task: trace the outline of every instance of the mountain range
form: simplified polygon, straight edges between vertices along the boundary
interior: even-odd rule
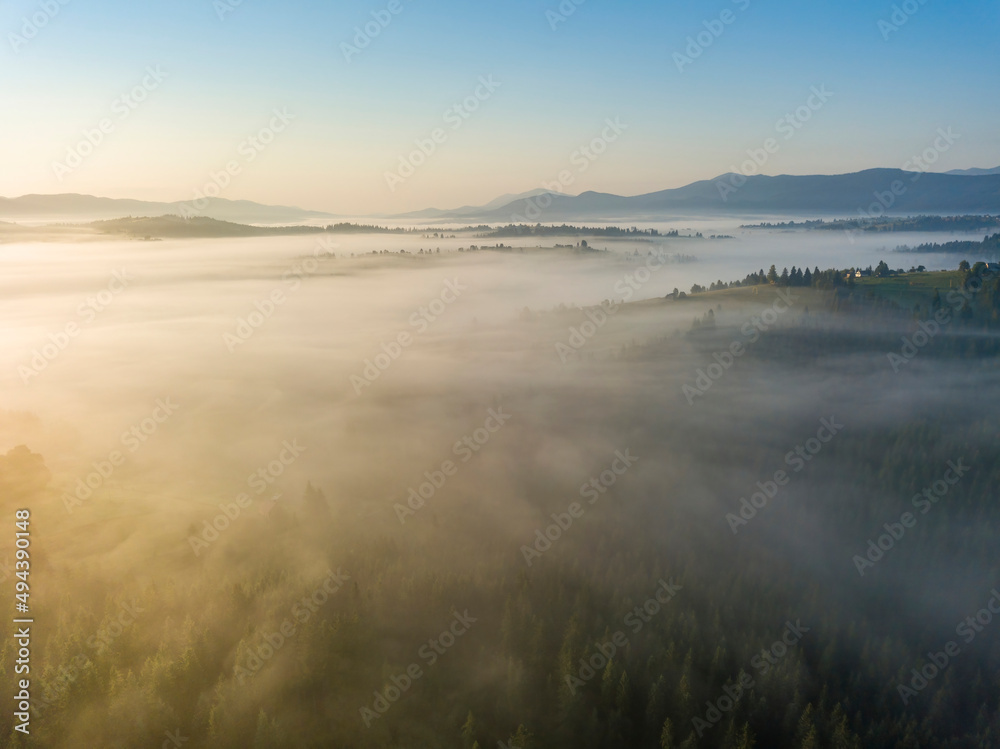
[[[908,172],[896,169],[873,169],[844,175],[779,176],[723,174],[712,180],[704,180],[682,187],[629,197],[589,191],[576,196],[549,194],[518,199],[501,207],[463,214],[461,218],[503,223],[546,222],[570,219],[613,220],[624,218],[661,218],[669,216],[770,214],[843,215],[926,212],[947,213],[969,212],[994,213],[1000,210],[1000,173],[977,175]]]
[[[869,215],[915,213],[1000,213],[1000,167],[989,169],[955,170],[947,173],[915,172],[884,168],[839,175],[776,176],[727,174],[681,187],[633,196],[587,191],[576,196],[539,189],[519,194],[506,194],[482,206],[468,206],[447,210],[431,208],[410,213],[376,216],[400,220],[447,220],[492,223],[545,223],[564,220],[615,221],[623,219],[659,219],[697,215]],[[71,194],[0,198],[0,221],[86,221],[179,214],[192,208],[189,202],[162,203]],[[207,198],[195,215],[226,221],[257,224],[296,223],[336,218],[336,214],[219,198]]]
[[[314,219],[336,218],[333,214],[292,207],[267,205],[245,200],[231,200],[220,198],[205,198],[201,209],[188,202],[153,202],[130,199],[116,199],[77,194],[60,194],[50,195],[32,194],[14,198],[0,198],[0,220],[43,222],[68,222],[105,220],[129,217],[147,217],[190,214],[226,221],[261,224],[302,222]]]
[[[1000,166],[991,169],[973,168],[961,170],[957,169],[946,172],[947,174],[971,176],[983,176],[1000,174]]]

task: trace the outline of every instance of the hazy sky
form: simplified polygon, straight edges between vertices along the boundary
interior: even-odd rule
[[[972,0],[958,4],[932,0],[895,3],[876,0],[719,0],[705,3],[511,0],[484,2],[381,0],[347,3],[241,0],[178,0],[139,3],[120,0],[8,0],[0,11],[0,167],[0,195],[67,192],[164,200],[189,200],[231,161],[240,169],[218,192],[222,197],[294,205],[349,215],[484,203],[503,193],[533,189],[564,177],[563,192],[597,190],[631,195],[676,186],[729,171],[773,136],[780,146],[763,167],[763,173],[839,173],[877,166],[898,167],[933,145],[940,127],[960,136],[939,157],[933,170],[1000,165],[999,2]],[[426,162],[388,184],[420,139],[435,147]],[[258,148],[246,139],[271,124],[284,129]],[[84,139],[101,141],[78,162],[67,153]],[[601,141],[592,161],[577,150],[606,134],[615,141]],[[809,121],[777,125],[797,108]],[[460,114],[451,108],[467,100],[477,108]],[[378,36],[355,39],[367,23]],[[286,125],[273,114],[275,109],[294,116]],[[833,95],[810,99],[812,87]],[[480,79],[500,84],[492,92]]]

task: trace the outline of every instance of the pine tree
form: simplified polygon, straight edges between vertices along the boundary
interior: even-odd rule
[[[817,735],[816,729],[813,725],[809,730],[801,744],[801,749],[820,749],[820,744]]]
[[[659,743],[660,749],[674,749],[673,734],[673,728],[671,720],[668,717],[664,722],[660,736]]]
[[[745,723],[739,734],[735,745],[736,749],[752,749],[755,745],[755,739],[749,723]]]
[[[849,729],[847,718],[839,704],[834,711],[832,718],[834,725],[834,730],[831,742],[831,749],[861,749],[861,744],[858,737]]]
[[[512,749],[534,749],[533,736],[522,723],[518,728],[514,735],[509,738],[508,743]]]
[[[619,682],[616,697],[616,706],[618,710],[624,714],[628,714],[631,710],[632,694],[632,690],[629,678],[627,672],[623,669]]]
[[[796,733],[797,740],[799,741],[802,749],[817,749],[816,744],[817,739],[814,722],[814,709],[812,704],[808,704],[803,711],[798,722]],[[812,744],[809,743],[811,737]]]
[[[476,723],[472,711],[470,710],[465,723],[462,728],[462,733],[461,733],[464,745],[469,749],[476,743]]]
[[[281,746],[280,739],[281,734],[278,728],[276,721],[269,720],[265,712],[260,709],[258,716],[255,736],[253,745],[253,749],[276,749]]]

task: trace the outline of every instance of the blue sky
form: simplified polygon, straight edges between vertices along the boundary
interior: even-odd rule
[[[634,194],[681,185],[728,171],[774,136],[781,144],[760,170],[769,174],[840,173],[878,166],[898,167],[932,145],[940,127],[960,136],[938,159],[933,169],[1000,166],[1000,2],[772,1],[571,3],[518,0],[474,2],[399,0],[393,15],[389,0],[348,3],[184,0],[140,3],[111,0],[13,0],[0,10],[0,124],[0,195],[66,192],[185,201],[214,181],[222,197],[297,205],[349,215],[488,202],[499,194],[533,189],[569,173],[565,192],[592,190]],[[813,86],[832,93],[788,138],[776,133],[776,122],[807,104]],[[156,65],[167,75],[123,119],[112,103],[133,90]],[[244,139],[270,125],[276,108],[295,118],[249,161]],[[456,128],[444,113],[482,89],[480,76],[499,83]],[[348,61],[341,44],[354,44],[355,29],[373,21],[372,12],[392,20]],[[597,145],[604,153],[581,160],[578,149],[605,134],[609,117],[626,127],[614,141]],[[107,117],[111,129],[67,172],[71,152]],[[675,54],[687,55],[690,36],[699,47],[679,71]],[[435,146],[429,157],[413,156],[418,139]],[[240,169],[229,180],[213,178],[233,160]],[[28,40],[24,18],[45,21]],[[905,19],[895,32],[878,22],[894,20]]]

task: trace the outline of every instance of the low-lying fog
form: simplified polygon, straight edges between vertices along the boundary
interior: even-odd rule
[[[654,239],[645,242],[592,237],[590,246],[609,253],[577,254],[562,251],[458,254],[458,247],[503,245],[516,248],[579,244],[580,237],[509,239],[444,238],[408,235],[351,235],[213,240],[38,242],[0,244],[3,346],[0,373],[8,406],[32,410],[63,403],[86,382],[86,404],[106,393],[119,404],[127,391],[144,392],[176,370],[207,377],[218,376],[247,356],[279,356],[286,367],[299,357],[311,372],[318,355],[329,373],[331,392],[336,392],[335,375],[351,368],[387,334],[411,328],[407,319],[441,292],[444,280],[456,277],[467,289],[432,328],[434,334],[511,322],[526,307],[536,311],[622,299],[623,276],[646,260],[628,257],[632,252],[666,254],[666,261],[644,285],[630,291],[630,301],[653,298],[718,280],[731,281],[767,267],[864,267],[885,260],[893,267],[953,268],[961,258],[946,255],[896,254],[892,247],[979,236],[899,233],[888,236],[857,233],[741,230],[729,225],[690,222],[691,230],[732,234],[734,239]],[[284,292],[287,299],[235,357],[230,357],[221,337],[273,290]],[[61,355],[26,386],[16,369],[72,321],[82,330]],[[120,293],[106,293],[116,271],[125,273],[129,285]],[[373,251],[411,252],[405,257],[350,257]],[[86,307],[88,298],[102,293],[113,302]],[[240,374],[257,379],[262,373],[253,366]],[[441,250],[429,258],[418,254],[419,250]],[[315,269],[302,263],[319,255]]]
[[[955,266],[959,258],[888,253],[886,237],[832,232],[764,232],[692,223],[692,230],[734,234],[734,239],[589,240],[591,247],[609,252],[585,254],[557,251],[457,253],[458,248],[502,244],[516,248],[579,244],[580,238],[481,239],[399,235],[377,235],[142,242],[129,240],[0,244],[2,279],[0,375],[5,409],[29,411],[78,430],[97,452],[154,397],[170,395],[185,402],[185,414],[238,404],[239,421],[251,420],[254,409],[272,409],[307,385],[326,403],[351,403],[356,396],[348,378],[400,331],[414,333],[418,339],[404,357],[411,360],[432,356],[439,338],[476,349],[483,357],[498,356],[485,341],[493,329],[515,323],[524,309],[548,311],[560,306],[590,306],[604,300],[647,300],[717,280],[730,281],[767,267],[865,267],[884,259],[894,268],[924,264],[933,269]],[[281,295],[274,312],[246,342],[225,340],[273,291]],[[628,256],[634,251],[667,255],[645,284],[624,280],[647,260]],[[449,279],[463,287],[441,315],[419,311],[445,292]],[[891,246],[929,241],[927,234],[893,234]],[[350,257],[384,249],[412,253],[405,256]],[[79,330],[50,361],[69,324]],[[216,435],[221,449],[244,434]],[[276,413],[268,413],[261,423],[274,431]],[[69,458],[60,451],[47,456],[51,462]]]
[[[589,240],[597,254],[565,250],[459,253],[458,248],[502,244],[518,248],[578,244],[580,237],[495,240],[402,235],[353,235],[188,241],[106,241],[14,243],[0,245],[3,300],[0,305],[2,409],[36,415],[40,424],[26,433],[13,421],[0,431],[0,450],[25,442],[44,455],[58,490],[72,486],[91,462],[122,446],[122,433],[152,413],[158,399],[170,398],[181,406],[95,496],[130,497],[124,483],[173,496],[172,504],[158,506],[155,513],[182,513],[182,506],[217,503],[204,489],[233,494],[251,469],[270,459],[283,440],[297,436],[309,446],[287,491],[293,505],[305,480],[341,482],[347,472],[363,483],[372,469],[370,449],[380,451],[379,479],[398,473],[403,481],[402,454],[426,448],[442,417],[429,416],[441,405],[427,402],[427,418],[405,426],[373,406],[392,394],[430,391],[490,403],[501,396],[509,380],[532,379],[528,363],[562,366],[555,343],[569,343],[569,327],[587,321],[580,311],[549,318],[542,328],[525,325],[524,312],[664,297],[674,289],[738,279],[767,267],[861,267],[886,259],[892,267],[951,267],[959,258],[888,253],[886,237],[825,232],[771,232],[692,222],[690,230],[733,234],[734,239]],[[690,328],[692,310],[662,311],[649,324],[617,320],[601,333],[614,345],[641,343]],[[402,332],[413,339],[385,371],[367,368]],[[663,254],[644,284],[634,278],[651,252]],[[892,245],[928,241],[928,235],[893,234]],[[410,254],[361,256],[382,249]],[[177,487],[202,486],[197,495]],[[583,353],[602,351],[595,341]]]
[[[699,232],[735,235],[733,239],[587,240],[600,254],[568,250],[457,252],[471,244],[522,247],[577,244],[577,237],[520,240],[381,235],[154,242],[107,240],[0,244],[0,455],[22,443],[43,456],[52,476],[51,490],[35,500],[34,548],[47,565],[37,573],[40,627],[60,627],[37,658],[55,669],[74,649],[55,645],[66,632],[94,631],[91,610],[130,587],[172,580],[192,592],[170,616],[209,630],[221,664],[195,691],[227,715],[246,709],[251,732],[263,692],[281,715],[288,686],[285,667],[275,664],[256,692],[237,691],[232,671],[268,616],[241,613],[227,630],[207,613],[224,587],[268,563],[308,581],[342,564],[371,610],[368,657],[405,666],[412,647],[451,615],[428,598],[441,592],[432,569],[455,575],[481,568],[490,580],[526,570],[522,547],[624,449],[641,460],[609,500],[611,548],[581,543],[604,530],[596,509],[576,540],[550,552],[574,570],[574,558],[618,568],[640,534],[653,538],[675,569],[654,573],[686,575],[685,606],[729,607],[707,595],[709,577],[724,569],[742,575],[725,519],[748,489],[771,474],[786,451],[815,434],[822,418],[843,419],[850,435],[874,434],[910,419],[945,413],[956,420],[982,413],[962,395],[977,391],[979,373],[925,359],[897,378],[885,364],[885,352],[834,351],[784,369],[772,364],[764,344],[690,407],[680,389],[713,361],[712,351],[679,336],[711,309],[720,325],[739,327],[775,300],[767,289],[755,307],[727,299],[662,302],[673,289],[736,280],[762,268],[869,266],[953,268],[962,257],[892,255],[886,246],[950,240],[927,234],[847,237],[833,232],[763,232],[691,224]],[[811,499],[759,522],[750,534],[831,589],[829,605],[859,582],[850,557],[867,539],[820,522],[818,506],[852,496],[854,477],[819,467],[788,496]],[[942,558],[914,591],[897,590],[897,604],[930,627],[979,594],[988,570],[964,571],[962,586],[947,578],[950,559]],[[389,746],[384,724],[367,732],[357,711],[388,676],[376,667],[353,672],[328,734],[356,746]],[[481,611],[499,607],[470,638],[471,679],[490,689],[508,666],[492,661],[502,601],[481,602]],[[319,539],[271,532],[269,512],[310,513],[303,501],[307,481],[324,491],[333,525],[308,527]],[[450,459],[460,469],[420,512],[399,516],[408,494]],[[217,541],[191,546],[206,525],[242,493],[257,502]],[[620,309],[579,347],[571,341],[589,320],[584,307],[622,298],[662,301]],[[97,709],[84,713],[82,695],[61,714],[91,738],[116,730]],[[180,725],[202,740],[209,733],[206,713],[147,720],[153,737]],[[579,572],[595,601],[618,597],[614,579]],[[152,617],[132,630],[151,654],[160,647]],[[645,284],[635,281],[650,252],[667,253]],[[782,596],[784,617],[807,616],[805,600]],[[449,588],[450,607],[473,606],[477,593]],[[924,456],[932,474],[952,458],[944,439],[940,455]],[[273,589],[269,610],[284,611],[296,596]],[[387,600],[389,582],[412,587],[409,598]],[[424,709],[433,692],[414,690],[413,709]],[[107,473],[93,492],[81,486],[95,471]],[[795,303],[782,320],[802,320],[805,308]],[[489,421],[491,408],[511,415],[508,424]],[[388,537],[383,555],[365,545]],[[891,518],[872,513],[872,532]],[[13,552],[5,530],[0,556]],[[383,248],[408,255],[363,255]],[[883,582],[903,573],[886,565]],[[65,743],[75,734],[51,728]],[[908,331],[905,317],[889,325]]]

